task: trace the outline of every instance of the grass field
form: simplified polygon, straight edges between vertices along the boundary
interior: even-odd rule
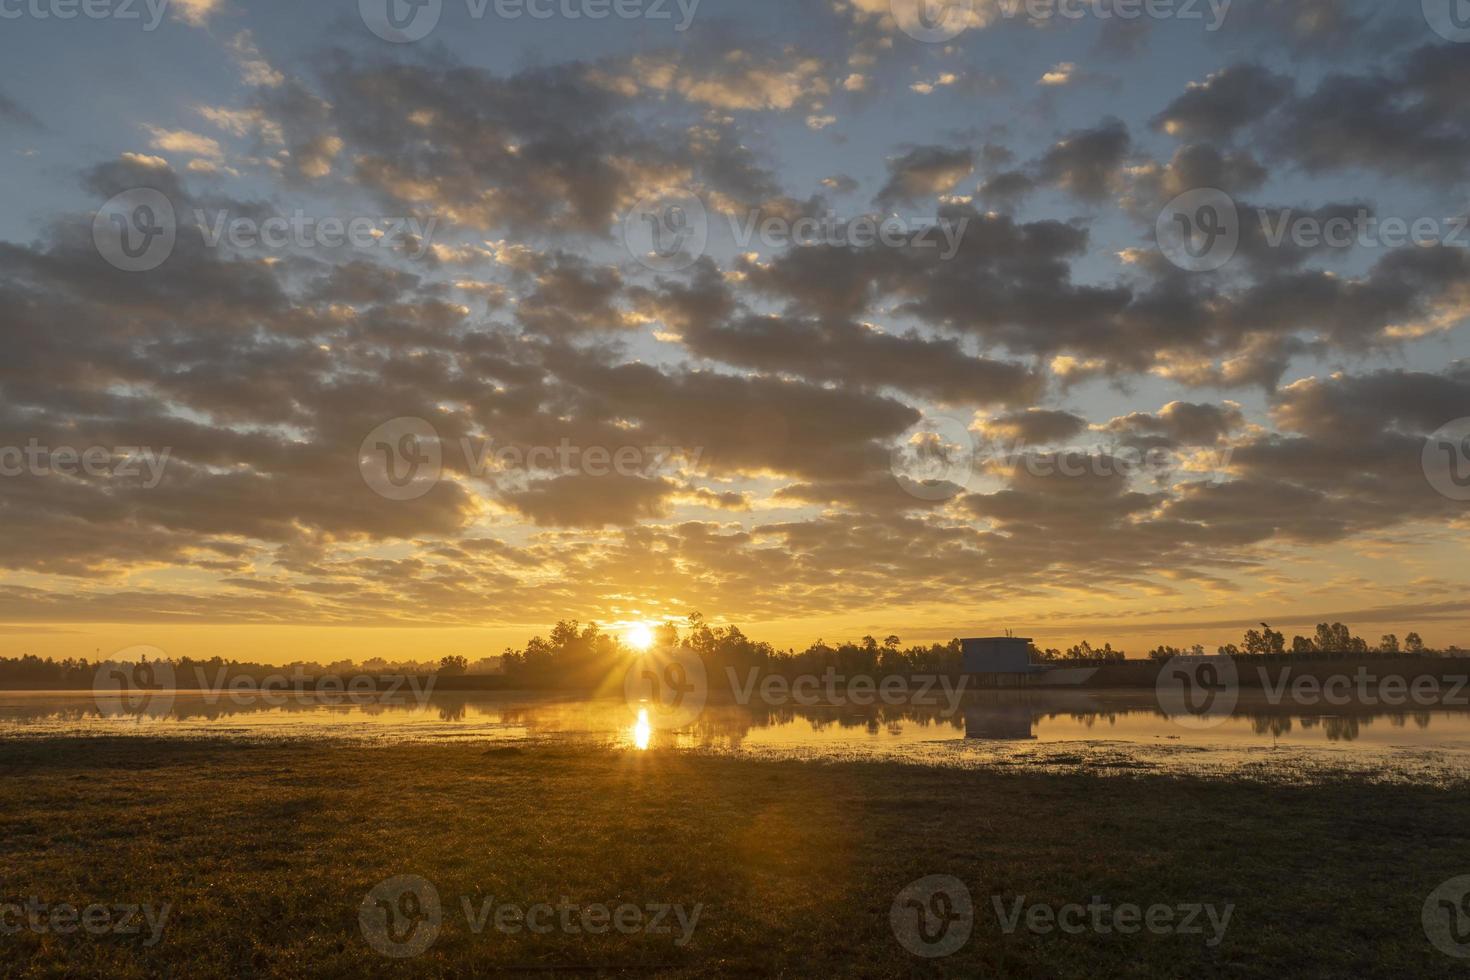
[[[171,906],[159,936],[40,932],[26,926],[0,936],[0,971],[7,975],[219,976],[553,974],[952,976],[1451,976],[1466,966],[1430,945],[1420,921],[1425,898],[1445,879],[1470,872],[1470,786],[1367,785],[1360,781],[1288,786],[1135,774],[1106,775],[947,770],[889,764],[766,762],[657,751],[637,753],[574,747],[488,749],[482,745],[404,746],[90,739],[0,741],[1,902]],[[1192,935],[1002,930],[991,896],[1003,906],[1081,902],[1234,906],[1223,940],[1210,946],[1211,927]],[[473,910],[546,903],[567,909],[622,905],[700,908],[690,938],[635,929],[526,931],[472,929],[461,900]],[[904,886],[927,875],[952,875],[974,896],[973,933],[957,953],[936,959],[911,954],[896,938],[889,911]],[[410,873],[431,882],[442,903],[441,928],[421,956],[391,960],[364,936],[358,908],[380,880]]]

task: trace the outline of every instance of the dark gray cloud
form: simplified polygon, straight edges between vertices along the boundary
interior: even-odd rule
[[[1293,93],[1293,80],[1256,64],[1236,64],[1208,76],[1204,81],[1192,84],[1186,92],[1175,99],[1151,121],[1153,127],[1186,140],[1227,140],[1240,128],[1261,120]]]
[[[13,99],[0,90],[0,126],[11,126],[24,129],[39,130],[43,128],[40,120]]]
[[[888,179],[873,200],[881,207],[890,208],[898,204],[915,205],[954,189],[959,182],[973,174],[975,167],[974,151],[965,147],[948,147],[931,145],[916,147],[888,161]]]
[[[1271,139],[1276,152],[1311,174],[1359,168],[1390,177],[1409,177],[1459,185],[1470,172],[1470,122],[1463,110],[1463,93],[1470,78],[1470,50],[1463,44],[1426,45],[1403,56],[1384,71],[1361,74],[1335,73],[1325,77],[1313,91],[1286,104]]]
[[[1119,172],[1132,146],[1127,127],[1120,119],[1108,118],[1096,127],[1072,132],[1054,144],[1037,162],[1037,171],[1041,179],[1075,195],[1083,200],[1095,202],[1105,200],[1117,189]]]

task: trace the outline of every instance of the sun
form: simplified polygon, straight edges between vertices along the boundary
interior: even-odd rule
[[[629,627],[625,634],[625,642],[636,650],[647,651],[653,645],[655,638],[652,630],[646,623],[636,623]]]

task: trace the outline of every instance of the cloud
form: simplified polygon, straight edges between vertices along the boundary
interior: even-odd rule
[[[540,526],[601,527],[607,525],[632,525],[645,518],[659,518],[667,515],[669,498],[676,492],[677,486],[667,479],[620,475],[592,476],[577,474],[532,481],[526,490],[509,494],[504,498],[508,504]]]
[[[223,158],[223,150],[217,140],[185,130],[169,130],[147,125],[151,137],[150,148],[164,152],[191,155],[217,161]]]
[[[1202,82],[1191,82],[1185,93],[1175,99],[1150,122],[1152,126],[1171,135],[1190,140],[1227,140],[1239,129],[1263,118],[1292,94],[1294,86],[1289,77],[1277,74],[1255,64],[1237,64],[1210,75]]]
[[[898,204],[916,205],[920,201],[952,190],[959,182],[973,173],[975,165],[973,151],[967,148],[955,148],[932,145],[916,147],[888,161],[888,180],[875,197],[874,202],[885,208]]]
[[[1116,188],[1120,169],[1131,147],[1131,140],[1125,123],[1110,117],[1095,128],[1073,131],[1052,146],[1038,161],[1038,171],[1041,178],[1087,201],[1105,200]]]
[[[1412,176],[1446,185],[1461,184],[1467,177],[1467,156],[1470,152],[1470,123],[1462,112],[1460,95],[1470,74],[1470,51],[1463,44],[1426,45],[1401,57],[1385,71],[1366,74],[1333,73],[1322,80],[1315,90],[1285,105],[1270,139],[1276,152],[1311,174],[1359,168],[1390,177]]]
[[[1066,411],[1033,407],[992,417],[982,425],[982,431],[990,437],[1004,440],[1040,444],[1060,442],[1076,436],[1088,427],[1085,418]]]
[[[31,113],[0,90],[0,126],[8,126],[25,129],[38,130],[43,128],[39,120]]]
[[[1077,66],[1071,62],[1061,62],[1055,65],[1041,76],[1037,83],[1043,86],[1056,87],[1065,86],[1074,80],[1077,72]]]

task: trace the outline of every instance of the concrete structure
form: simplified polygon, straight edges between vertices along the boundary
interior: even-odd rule
[[[1038,672],[1044,669],[1041,665],[1031,664],[1029,651],[1031,640],[1027,638],[1006,636],[1001,637],[966,638],[961,640],[963,671],[967,674],[1028,674]]]

